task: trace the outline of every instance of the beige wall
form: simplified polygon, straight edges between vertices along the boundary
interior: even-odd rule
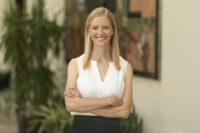
[[[200,127],[199,125],[200,115],[200,51],[199,53],[200,47],[200,7],[199,9],[200,1],[198,0],[162,0],[162,33],[161,72],[161,81],[157,81],[136,77],[134,77],[133,83],[134,97],[134,101],[136,108],[137,113],[143,118],[144,126],[144,133],[200,133]],[[48,0],[47,9],[50,9],[52,13],[60,7],[63,7],[64,0]],[[1,59],[2,53],[0,50],[0,70],[2,67]],[[0,12],[3,4],[2,2],[6,0],[0,0]],[[31,5],[29,2],[26,4]],[[1,17],[1,11],[0,14]]]
[[[138,114],[143,117],[144,123],[144,133],[200,133],[200,125],[199,127],[200,114],[200,51],[199,53],[200,47],[200,7],[199,9],[200,1],[198,0],[162,0],[162,31],[161,70],[161,81],[157,81],[151,80],[135,77],[133,82],[134,84],[134,100]]]

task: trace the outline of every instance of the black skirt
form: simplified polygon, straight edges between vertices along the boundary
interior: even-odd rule
[[[71,129],[71,133],[121,133],[120,123],[120,119],[118,118],[109,118],[97,116],[87,116],[75,115],[74,118]]]

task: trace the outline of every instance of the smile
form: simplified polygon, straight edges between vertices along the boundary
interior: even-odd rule
[[[95,38],[99,41],[105,40],[107,38],[105,37],[97,37]]]

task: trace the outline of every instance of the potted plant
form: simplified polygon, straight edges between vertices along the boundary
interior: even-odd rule
[[[68,133],[70,132],[70,128],[73,120],[73,116],[68,112],[67,113],[66,108],[64,103],[63,101],[65,100],[62,100],[62,101],[54,103],[52,106],[47,106],[41,105],[39,109],[40,110],[34,110],[32,115],[34,118],[29,123],[29,131],[33,131],[36,127],[40,127],[38,129],[38,133]]]
[[[130,114],[128,119],[121,119],[121,123],[122,133],[142,133],[143,123],[142,118],[139,118],[139,117],[136,113],[134,104],[132,110],[131,114]]]
[[[27,123],[23,121],[30,115],[30,110],[37,108],[42,104],[46,106],[51,98],[52,100],[54,90],[57,88],[53,80],[53,76],[54,74],[50,68],[49,63],[46,59],[47,59],[47,51],[52,50],[55,55],[59,55],[59,45],[64,33],[65,29],[57,24],[56,17],[51,21],[47,18],[44,9],[44,0],[37,0],[35,4],[32,8],[31,14],[27,14],[25,11],[22,15],[19,10],[10,1],[8,9],[4,12],[3,23],[3,29],[2,40],[0,43],[0,48],[4,48],[5,53],[4,60],[5,63],[10,63],[12,66],[12,74],[11,79],[10,88],[15,92],[13,98],[15,98],[16,106],[17,104],[16,110],[19,122],[19,129],[22,129],[18,132],[22,133],[26,132],[26,128],[24,131],[23,125]]]
[[[66,110],[65,104],[62,102],[57,102],[52,105],[54,106],[40,106],[40,109],[38,110],[33,111],[33,113],[34,119],[33,119],[29,122],[30,126],[29,131],[32,131],[36,127],[40,126],[39,127],[38,133],[44,133],[42,132],[49,133],[68,133],[70,132],[70,128],[73,120],[73,116],[70,115]],[[129,117],[128,119],[121,119],[121,125],[122,133],[142,133],[142,128],[143,126],[142,119],[138,117],[138,116],[135,112],[135,107],[133,106],[132,112]],[[65,100],[60,100],[63,101]]]

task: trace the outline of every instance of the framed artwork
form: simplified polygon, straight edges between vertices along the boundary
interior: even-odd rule
[[[85,0],[85,6],[87,7],[87,11],[90,12],[94,9],[98,7],[104,7],[108,8],[113,14],[116,10],[116,0]]]
[[[142,11],[141,10],[141,0],[128,0],[128,9],[127,7],[128,11],[128,17],[139,17],[140,19]]]
[[[126,27],[122,27],[121,30],[123,33],[120,34],[119,39],[120,40],[122,39],[123,41],[118,41],[122,43],[120,43],[120,51],[123,57],[131,64],[134,69],[134,75],[155,79],[160,79],[160,36],[159,7],[159,0],[128,0],[127,7],[127,13],[128,19],[127,17],[128,22]],[[125,31],[127,37],[123,37]]]

